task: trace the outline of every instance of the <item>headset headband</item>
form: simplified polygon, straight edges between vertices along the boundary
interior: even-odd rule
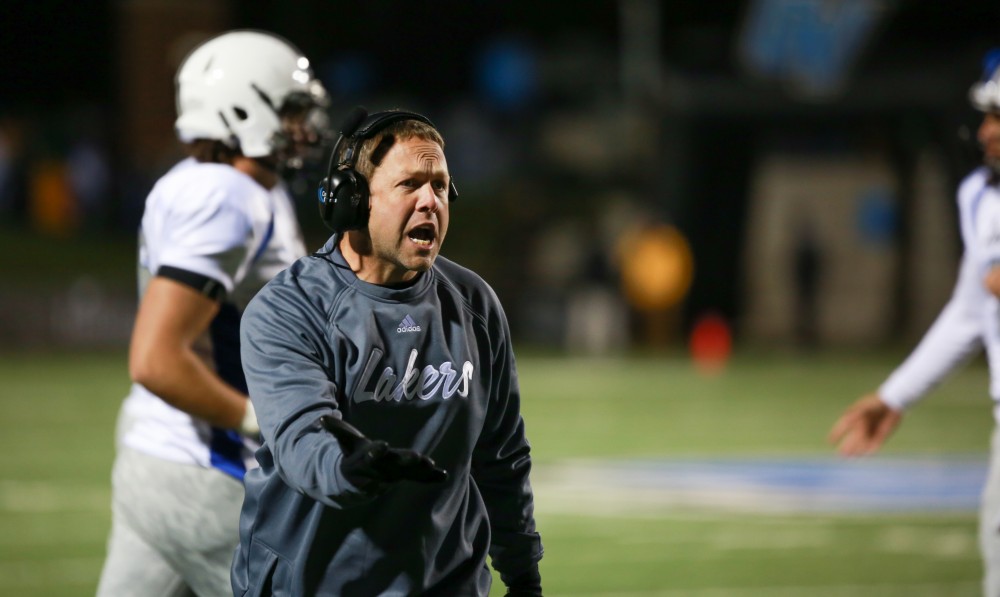
[[[364,107],[359,106],[354,108],[341,125],[338,138],[331,152],[328,166],[327,177],[331,176],[336,169],[355,166],[357,149],[361,142],[394,122],[405,120],[416,120],[435,128],[432,122],[424,116],[413,112],[398,110],[393,110],[378,112],[370,116]],[[347,141],[352,141],[342,161],[336,162],[342,144]]]

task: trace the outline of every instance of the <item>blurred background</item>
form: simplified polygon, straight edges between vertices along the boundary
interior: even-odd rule
[[[872,344],[920,334],[949,293],[959,248],[953,205],[955,183],[978,161],[974,137],[979,116],[967,105],[966,90],[980,75],[980,58],[997,40],[998,5],[990,1],[845,0],[589,1],[573,5],[522,1],[357,2],[103,1],[71,4],[43,0],[7,3],[0,28],[4,87],[0,100],[0,230],[22,247],[68,243],[75,252],[119,240],[130,246],[152,182],[181,155],[173,134],[173,74],[187,51],[213,33],[237,27],[268,28],[301,47],[332,95],[335,124],[357,103],[373,109],[400,107],[427,113],[449,141],[449,164],[463,196],[444,253],[480,272],[498,290],[521,342],[595,353],[678,341],[705,317],[719,317],[740,341],[807,346]],[[54,279],[41,271],[8,277],[0,291],[0,341],[4,346],[117,344],[128,337],[134,290],[111,279],[132,256],[114,266]],[[327,238],[313,207],[317,172],[303,172],[293,180],[311,250]],[[20,272],[31,250],[7,251],[4,266]]]
[[[529,428],[540,466],[540,524],[552,543],[542,572],[556,579],[554,594],[707,595],[975,595],[978,576],[974,512],[991,423],[985,369],[977,362],[892,440],[890,454],[934,461],[904,478],[941,481],[936,486],[884,488],[892,495],[932,496],[913,507],[865,502],[830,478],[809,475],[830,463],[825,431],[848,401],[875,387],[933,319],[950,294],[961,249],[954,200],[956,185],[980,160],[974,137],[980,118],[966,100],[987,49],[1000,45],[1000,5],[994,0],[647,0],[539,1],[101,0],[74,2],[13,0],[0,9],[0,446],[21,457],[0,467],[0,519],[13,530],[0,544],[0,577],[19,594],[88,594],[97,578],[106,530],[113,416],[128,384],[124,353],[134,316],[136,231],[150,185],[182,155],[174,136],[173,75],[187,51],[211,35],[236,27],[277,32],[301,48],[331,95],[334,124],[359,103],[373,110],[399,107],[427,114],[445,135],[449,165],[461,193],[442,254],[476,270],[495,288],[507,311],[518,347]],[[782,478],[819,491],[788,507],[798,518],[774,517],[789,503],[764,490],[672,486],[640,503],[595,492],[608,469],[566,466],[580,458],[616,463],[621,487],[636,489],[622,469],[640,479],[745,479],[746,458],[783,458]],[[315,210],[316,169],[289,175],[310,251],[327,238]],[[637,459],[676,463],[656,474],[624,465]],[[854,485],[861,490],[892,475],[876,467]],[[679,517],[673,507],[707,506],[713,513]],[[965,488],[961,496],[936,494],[941,487]],[[719,578],[720,562],[740,562]],[[622,560],[604,561],[609,544]]]

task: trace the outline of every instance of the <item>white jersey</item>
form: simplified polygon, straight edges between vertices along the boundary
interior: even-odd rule
[[[996,184],[989,185],[990,171],[984,166],[970,173],[959,186],[958,199],[960,226],[964,249],[957,281],[951,298],[914,351],[892,374],[879,389],[880,396],[888,405],[901,409],[917,401],[971,355],[985,346],[990,370],[990,394],[994,401],[994,416],[1000,423],[1000,301],[985,289],[984,278],[993,266],[1000,265],[1000,190]]]
[[[306,253],[290,196],[282,184],[268,191],[247,175],[227,165],[198,162],[189,158],[176,165],[156,183],[146,200],[139,241],[139,293],[141,298],[151,277],[162,267],[170,267],[207,277],[223,286],[226,292],[218,313],[207,331],[194,345],[199,356],[230,385],[245,393],[247,388],[240,361],[238,327],[243,309],[260,288],[276,274]],[[122,440],[125,445],[145,453],[171,461],[217,468],[240,479],[249,467],[257,466],[252,453],[259,445],[231,430],[222,430],[173,407],[138,384],[133,385],[124,405],[127,424]]]

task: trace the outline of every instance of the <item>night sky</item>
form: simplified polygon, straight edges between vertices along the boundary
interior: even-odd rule
[[[502,32],[518,34],[540,46],[580,31],[612,45],[617,44],[619,13],[617,2],[595,1],[572,3],[518,0],[371,1],[350,3],[310,0],[233,2],[232,26],[271,29],[295,41],[308,55],[321,56],[348,51],[362,54],[376,66],[378,90],[417,92],[430,98],[467,89],[470,84],[470,49],[487,37]],[[61,105],[78,100],[108,101],[115,96],[116,1],[64,2],[55,0],[7,1],[0,11],[0,62],[3,74],[0,108]],[[863,71],[920,67],[945,69],[963,57],[1000,42],[1000,4],[992,0],[956,0],[932,3],[923,0],[885,1],[891,13],[857,66]],[[734,0],[715,0],[711,2],[663,2],[661,6],[661,42],[664,60],[681,71],[726,74],[735,69],[732,48],[748,3]]]

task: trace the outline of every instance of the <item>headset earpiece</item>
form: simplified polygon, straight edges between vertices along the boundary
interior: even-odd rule
[[[324,223],[330,218],[330,210],[331,198],[329,192],[329,177],[324,177],[320,182],[317,193],[318,207],[321,219]]]
[[[326,180],[327,196],[333,200],[329,202],[323,219],[329,227],[338,232],[363,228],[367,225],[369,213],[369,191],[367,180],[352,168],[347,168],[333,172]]]

